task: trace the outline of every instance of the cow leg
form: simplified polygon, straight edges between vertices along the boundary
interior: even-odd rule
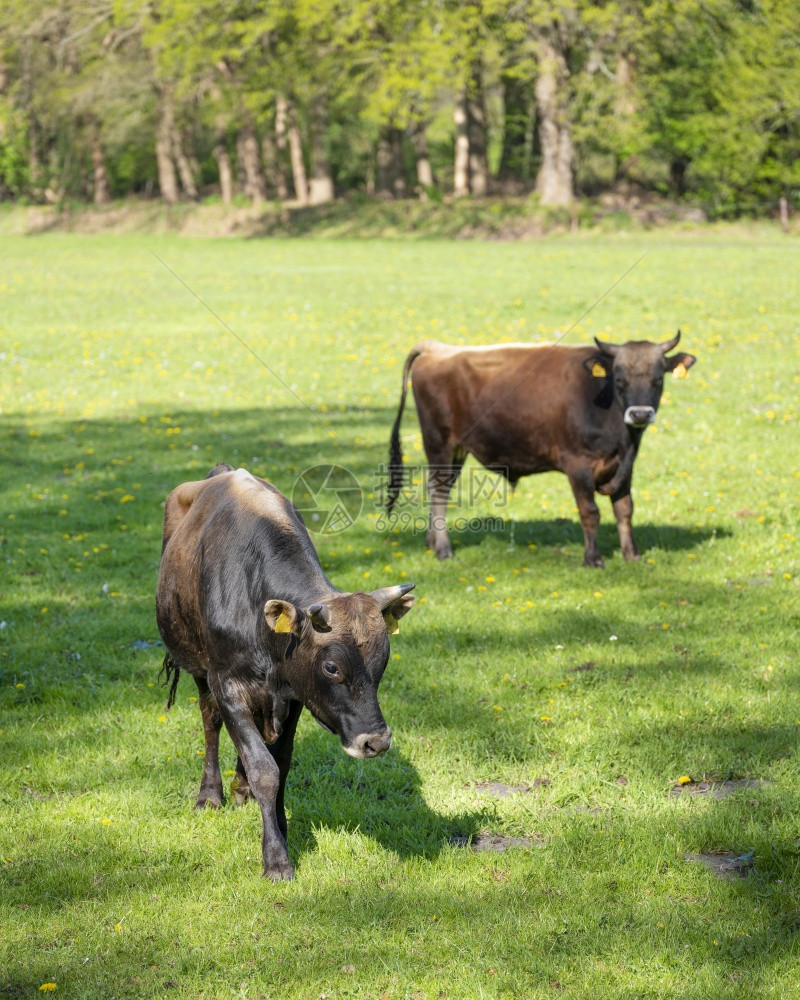
[[[592,476],[588,469],[583,469],[567,474],[576,500],[583,529],[585,546],[584,553],[584,565],[588,567],[602,568],[604,564],[596,540],[600,517],[599,510],[594,498],[594,484]]]
[[[621,549],[624,559],[628,561],[640,559],[640,555],[634,540],[631,525],[634,506],[628,485],[626,494],[612,497],[612,504],[617,523]]]
[[[446,526],[446,513],[450,491],[457,480],[466,457],[466,453],[459,449],[442,456],[442,460],[435,462],[429,457],[428,487],[430,499],[429,527],[426,537],[426,546],[433,549],[437,559],[452,558],[453,552]]]
[[[224,692],[220,691],[216,695],[222,717],[243,765],[250,791],[258,803],[262,814],[262,859],[264,876],[274,880],[291,879],[294,873],[288,855],[285,838],[278,824],[276,805],[281,783],[280,769],[268,748],[250,710],[237,698],[226,699]]]
[[[219,735],[222,724],[222,719],[215,700],[204,677],[195,677],[199,695],[199,702],[203,723],[205,743],[205,758],[199,794],[194,808],[210,807],[215,809],[221,807],[224,796],[219,764]]]
[[[287,840],[287,824],[284,806],[284,793],[287,776],[291,765],[295,732],[303,705],[301,701],[290,701],[289,713],[283,724],[282,732],[277,741],[268,748],[279,769],[280,781],[275,808],[278,827],[283,837]]]
[[[279,768],[280,784],[276,801],[276,815],[279,828],[285,840],[287,836],[287,826],[284,805],[284,790],[287,776],[290,768],[296,727],[302,710],[302,702],[294,701],[290,703],[289,714],[284,722],[281,734],[276,742],[267,746]],[[244,805],[253,795],[241,759],[237,757],[236,775],[231,785],[231,792],[237,805]]]

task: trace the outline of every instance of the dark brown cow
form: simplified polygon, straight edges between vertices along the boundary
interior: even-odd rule
[[[326,577],[298,511],[275,487],[243,470],[220,464],[203,481],[182,484],[168,496],[165,510],[162,555],[156,602],[157,624],[168,651],[163,665],[172,684],[168,704],[173,701],[181,668],[192,674],[197,685],[205,735],[205,760],[197,807],[222,805],[223,793],[218,754],[220,728],[224,722],[239,755],[231,790],[239,804],[254,796],[262,811],[262,854],[264,875],[274,879],[293,877],[286,844],[287,827],[283,800],[296,726],[304,704],[322,727],[338,735],[347,754],[360,758],[374,757],[389,748],[391,736],[377,702],[377,688],[389,658],[389,634],[414,603],[411,584],[384,588],[370,593],[342,593]]]
[[[513,486],[523,476],[557,469],[568,476],[577,504],[585,538],[584,565],[602,568],[603,561],[596,542],[599,514],[594,491],[611,497],[624,558],[639,558],[631,528],[632,511],[631,486],[632,467],[645,427],[653,421],[662,394],[664,373],[671,371],[683,376],[696,358],[683,352],[666,356],[679,342],[680,332],[665,344],[637,340],[619,346],[596,340],[596,346],[579,346],[510,344],[481,347],[456,347],[433,341],[422,342],[411,351],[404,365],[401,401],[391,436],[388,511],[392,511],[403,482],[403,460],[399,434],[409,378],[413,365],[412,383],[429,469],[430,519],[426,541],[440,560],[453,556],[445,521],[449,494],[469,453],[483,465],[506,476]]]

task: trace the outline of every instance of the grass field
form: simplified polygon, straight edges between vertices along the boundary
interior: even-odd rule
[[[692,233],[559,237],[531,243],[228,240],[52,235],[0,239],[0,456],[0,741],[0,997],[33,997],[47,983],[69,998],[546,998],[800,997],[800,666],[798,662],[800,329],[800,247],[795,240],[711,229]],[[195,813],[203,736],[192,682],[183,678],[173,710],[165,712],[154,612],[163,498],[180,481],[201,478],[218,461],[245,466],[290,494],[304,469],[329,462],[350,470],[363,488],[363,511],[349,530],[315,536],[323,563],[339,588],[357,590],[414,580],[419,601],[402,624],[379,695],[395,741],[384,758],[355,762],[304,714],[287,791],[294,882],[275,886],[260,878],[260,815],[254,805]],[[669,380],[657,423],[645,436],[633,479],[640,564],[622,563],[609,503],[601,500],[604,571],[582,569],[582,537],[567,480],[555,474],[524,479],[513,496],[498,492],[452,513],[471,519],[450,562],[437,564],[413,529],[387,530],[380,515],[382,475],[406,351],[424,336],[465,343],[549,339],[577,322],[565,341],[666,339],[678,328],[698,362],[685,381]],[[402,428],[411,475],[423,456],[413,407]],[[523,841],[503,853],[458,845],[487,833]],[[689,855],[738,857],[727,878]],[[701,781],[732,782],[730,795],[699,794]],[[224,767],[236,761],[225,737]]]

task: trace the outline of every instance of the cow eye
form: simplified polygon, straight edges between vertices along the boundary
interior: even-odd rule
[[[339,670],[338,666],[335,662],[331,661],[326,661],[323,666],[324,671],[329,677],[334,678],[339,676]]]

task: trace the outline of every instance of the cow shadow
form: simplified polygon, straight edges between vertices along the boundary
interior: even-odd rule
[[[495,518],[489,517],[468,518],[468,526],[460,530],[450,530],[450,536],[455,548],[471,548],[485,543],[487,539],[497,539],[511,546],[525,546],[534,545],[538,548],[561,550],[573,546],[579,556],[583,552],[584,538],[581,524],[576,515],[574,520],[560,517],[549,520],[524,520],[504,519],[499,530]],[[638,523],[634,520],[633,529],[638,548],[643,556],[648,550],[679,551],[692,550],[709,541],[712,537],[727,538],[734,534],[730,529],[718,526],[689,528],[679,525],[668,525],[644,521]],[[614,518],[600,523],[597,537],[599,547],[605,558],[619,550],[619,538]]]
[[[400,749],[393,747],[384,755],[373,760],[356,760],[344,755],[327,734],[308,731],[298,740],[286,788],[289,850],[294,862],[317,849],[322,829],[366,836],[400,859],[415,857],[433,859],[456,838],[472,837],[490,821],[489,813],[475,810],[444,815],[431,809],[422,794],[422,780],[417,770]]]

